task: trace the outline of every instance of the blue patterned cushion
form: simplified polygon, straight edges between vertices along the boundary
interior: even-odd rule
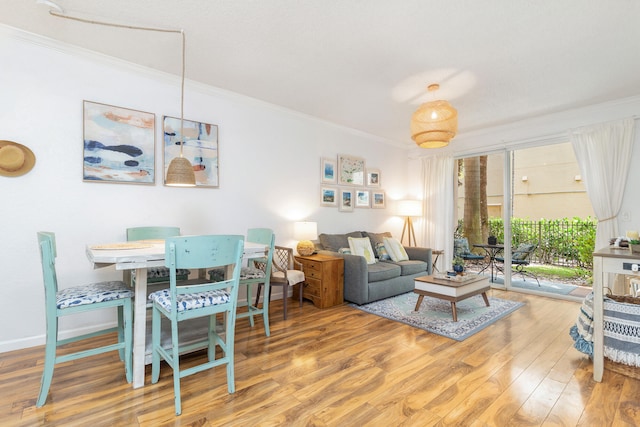
[[[380,242],[376,244],[375,249],[377,257],[381,260],[390,260],[391,258],[387,251],[383,242]]]
[[[60,290],[56,293],[56,304],[58,309],[63,309],[71,307],[84,305],[120,299],[133,297],[133,292],[123,281],[110,281],[108,282],[102,282],[81,286],[72,287]]]
[[[168,278],[170,275],[170,269],[166,267],[154,267],[148,269],[147,272],[148,278]],[[190,270],[186,269],[176,269],[176,276],[187,276],[190,274]]]
[[[257,268],[251,267],[242,267],[241,269],[240,276],[240,280],[251,279],[255,279],[264,278],[265,276],[265,272]]]
[[[179,312],[198,308],[202,308],[215,305],[224,304],[230,302],[230,294],[223,290],[218,290],[214,291],[211,291],[199,293],[179,295],[177,296],[178,310]],[[165,290],[156,291],[149,295],[149,300],[157,303],[170,312],[172,306],[171,302],[170,289],[163,289]]]
[[[350,248],[346,247],[348,248],[340,248],[338,251],[338,253],[343,254],[351,254],[351,252]]]

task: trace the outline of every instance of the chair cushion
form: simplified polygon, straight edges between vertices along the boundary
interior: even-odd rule
[[[64,309],[74,306],[78,306],[114,300],[133,297],[134,293],[123,281],[108,281],[73,287],[63,289],[58,291],[56,295],[56,305],[58,309]]]
[[[471,252],[470,251],[468,241],[466,238],[460,238],[458,239],[454,239],[454,251],[455,255],[467,254]]]
[[[299,270],[287,270],[287,274],[288,284],[291,286],[305,281],[305,276],[303,272]],[[273,273],[273,278],[279,279],[284,282],[284,272],[278,271]]]
[[[533,249],[535,245],[531,244],[521,243],[513,253],[512,256],[512,260],[520,261],[525,260]]]
[[[365,257],[367,264],[372,264],[376,263],[376,258],[374,252],[372,248],[370,239],[367,237],[362,238],[358,238],[348,237],[349,246],[351,251],[351,254]]]
[[[223,304],[230,302],[231,298],[228,292],[221,290],[217,290],[215,291],[211,291],[199,293],[178,295],[177,298],[178,308],[178,312],[194,309]],[[154,292],[149,295],[149,300],[158,304],[168,311],[171,311],[172,303],[169,289],[164,289],[159,291]]]
[[[240,280],[265,278],[265,273],[263,270],[253,267],[242,267],[241,269],[240,276]]]
[[[392,237],[391,238],[385,237],[384,240],[385,247],[390,256],[392,260],[396,262],[409,260],[409,257],[401,243],[396,239]]]

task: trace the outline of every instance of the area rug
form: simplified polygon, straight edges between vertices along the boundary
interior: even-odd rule
[[[452,316],[451,303],[437,298],[425,297],[418,311],[414,311],[418,295],[412,292],[363,305],[349,304],[354,308],[428,331],[458,341],[462,341],[492,324],[521,307],[524,303],[489,297],[490,306],[486,307],[481,295],[474,296],[456,303],[458,322],[453,322]]]

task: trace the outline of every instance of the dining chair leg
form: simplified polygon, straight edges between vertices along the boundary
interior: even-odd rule
[[[45,349],[45,357],[40,392],[36,403],[36,407],[42,407],[45,403],[52,380],[54,369],[56,354],[57,319],[56,317],[52,319],[48,319],[47,324],[47,333]]]
[[[249,319],[251,328],[252,327],[254,327],[254,318],[252,313],[253,311],[251,304],[250,305],[251,299],[251,291],[252,287],[250,283],[245,285],[246,289],[246,298],[247,310],[249,314]]]
[[[282,295],[283,301],[283,306],[284,320],[288,319],[287,318],[287,310],[288,290],[288,285],[283,285],[282,290],[283,288],[283,297]]]
[[[269,317],[269,299],[263,301],[263,305],[262,310],[264,327],[265,329],[265,333],[267,337],[270,336]],[[265,294],[270,291],[270,283],[268,281],[264,283],[264,286],[269,289],[269,291],[265,290]],[[258,307],[257,303],[256,303],[255,307]]]

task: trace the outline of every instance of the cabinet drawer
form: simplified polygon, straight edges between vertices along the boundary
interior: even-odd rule
[[[322,265],[321,263],[311,262],[307,262],[309,261],[303,263],[303,270],[305,274],[305,277],[320,279],[322,278]]]
[[[321,297],[322,282],[319,280],[311,278],[307,278],[306,280],[306,284],[304,286],[304,291],[303,295],[305,296],[309,295],[310,296],[314,296]]]

